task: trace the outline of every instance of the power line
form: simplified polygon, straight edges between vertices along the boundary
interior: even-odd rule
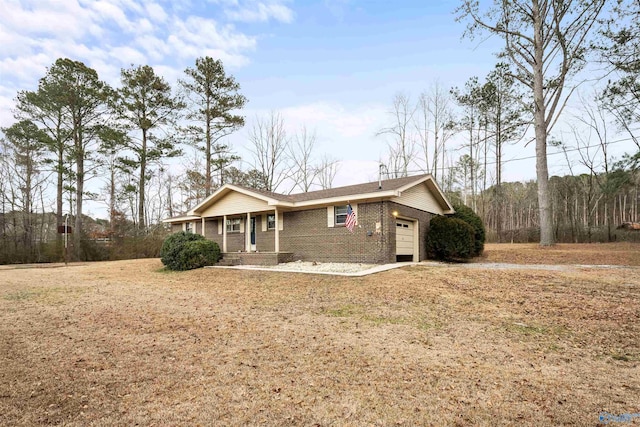
[[[578,151],[586,149],[600,147],[602,144],[595,144],[582,147],[569,148],[564,150],[551,153],[547,153],[547,157],[552,156]],[[526,160],[534,159],[538,156],[534,155],[522,157],[509,159],[501,161],[502,164],[519,161]],[[634,141],[634,138],[631,137],[627,137],[622,139],[616,140],[606,143],[607,146],[624,142]],[[408,170],[407,172],[408,174],[417,173],[424,173],[424,170]],[[449,170],[455,168],[455,166],[448,166],[444,167],[438,167],[437,170],[442,170],[444,169]],[[487,165],[493,165],[497,164],[497,160],[485,163]],[[390,175],[393,173],[390,172],[386,175]]]

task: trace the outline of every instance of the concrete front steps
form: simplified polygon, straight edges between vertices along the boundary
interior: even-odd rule
[[[275,265],[293,261],[293,254],[289,252],[227,252],[222,254],[222,259],[218,262],[217,266],[257,265]]]

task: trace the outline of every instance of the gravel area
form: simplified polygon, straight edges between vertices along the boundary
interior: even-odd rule
[[[344,273],[355,273],[371,269],[378,265],[372,264],[348,263],[326,263],[302,261],[294,261],[296,262],[283,263],[273,266],[255,266],[257,269],[257,267],[269,269],[289,271],[300,271],[321,272]],[[254,267],[252,266],[245,266],[248,267]]]

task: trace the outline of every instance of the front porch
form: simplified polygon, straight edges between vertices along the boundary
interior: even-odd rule
[[[223,266],[246,265],[275,265],[293,261],[293,253],[289,252],[222,252],[222,258],[217,265]]]

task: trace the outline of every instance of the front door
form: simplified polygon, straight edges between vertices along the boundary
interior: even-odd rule
[[[256,251],[256,218],[251,216],[250,221],[250,229],[251,251]]]

